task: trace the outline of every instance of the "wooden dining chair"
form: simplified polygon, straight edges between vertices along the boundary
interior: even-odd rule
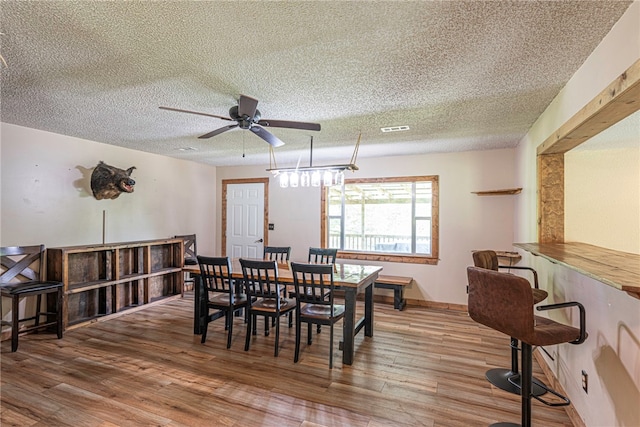
[[[16,246],[0,248],[0,262],[1,266],[0,283],[0,289],[1,297],[11,298],[11,321],[2,321],[2,325],[9,325],[11,329],[11,352],[17,351],[18,345],[18,336],[23,333],[55,326],[58,339],[63,338],[63,283],[54,281],[44,281],[44,245],[35,245],[33,246]],[[20,299],[35,295],[36,299],[35,314],[30,316],[25,313],[24,317],[20,318]],[[42,295],[48,296],[50,294],[55,295],[55,300],[50,303],[45,299],[43,308]],[[20,325],[26,322],[32,322],[21,329]],[[42,316],[46,320],[41,324]],[[49,311],[51,306],[56,311]]]
[[[245,293],[247,297],[247,328],[245,346],[245,351],[249,351],[251,336],[257,334],[257,316],[265,316],[265,335],[269,335],[269,319],[275,320],[275,334],[274,356],[278,356],[279,347],[280,324],[279,319],[297,308],[295,300],[284,296],[285,288],[278,282],[278,268],[276,260],[266,261],[239,259],[243,272]]]
[[[213,257],[197,256],[197,260],[200,268],[203,287],[203,297],[206,303],[207,311],[205,315],[201,341],[204,345],[207,337],[208,324],[213,321],[223,317],[225,318],[225,329],[227,332],[227,348],[230,348],[233,330],[234,314],[239,313],[247,306],[247,299],[246,295],[240,292],[240,287],[236,286],[235,282],[232,278],[232,269],[229,257]]]
[[[197,265],[197,245],[196,234],[191,234],[187,235],[177,235],[173,237],[175,238],[182,239],[184,247],[184,265]],[[190,290],[195,284],[195,280],[193,276],[189,272],[185,272],[184,282],[184,286],[185,290]]]
[[[283,263],[289,261],[291,252],[291,247],[285,247],[265,246],[264,249],[263,258],[266,260],[274,260],[280,263]]]
[[[301,336],[302,332],[301,323],[307,323],[307,344],[312,345],[312,324],[330,326],[330,345],[329,364],[330,370],[333,366],[333,356],[334,324],[344,318],[345,312],[345,305],[334,304],[334,282],[333,278],[334,268],[333,264],[305,264],[292,262],[291,266],[294,282],[296,298],[296,339],[294,363],[298,363],[299,357]]]
[[[308,263],[331,264],[335,264],[336,259],[337,255],[338,249],[328,248],[324,248],[310,247],[308,254]],[[291,313],[289,316],[289,324],[290,328],[293,324],[293,319]],[[317,332],[320,333],[321,331],[321,324],[317,324]],[[294,297],[295,292],[291,292],[289,296]]]
[[[330,248],[322,248],[310,247],[308,254],[308,262],[311,263],[334,264],[337,256],[338,249]]]

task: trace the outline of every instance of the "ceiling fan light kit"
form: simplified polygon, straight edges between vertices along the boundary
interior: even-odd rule
[[[319,187],[321,184],[325,186],[344,185],[344,171],[348,170],[355,171],[359,169],[355,163],[361,138],[361,133],[357,141],[350,163],[346,164],[342,164],[318,166],[313,166],[313,137],[311,137],[310,148],[310,159],[309,166],[299,166],[287,168],[278,168],[275,159],[275,154],[272,147],[270,147],[270,168],[265,170],[272,173],[273,177],[279,177],[279,184],[281,188],[294,187]]]

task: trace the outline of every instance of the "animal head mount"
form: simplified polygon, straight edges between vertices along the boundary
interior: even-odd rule
[[[132,193],[134,190],[135,181],[129,177],[136,167],[131,167],[126,170],[120,169],[106,164],[101,160],[92,172],[91,179],[91,187],[94,196],[97,200],[106,199],[116,199],[122,193]]]

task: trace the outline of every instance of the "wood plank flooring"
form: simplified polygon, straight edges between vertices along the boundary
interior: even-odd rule
[[[18,352],[10,354],[10,342],[2,342],[0,425],[5,426],[234,426],[361,427],[404,426],[454,427],[484,426],[500,421],[520,422],[520,398],[492,387],[483,376],[488,368],[509,366],[509,338],[474,322],[463,312],[410,307],[399,313],[391,305],[375,303],[375,337],[357,336],[355,363],[351,366],[343,366],[337,344],[342,334],[341,323],[337,326],[333,370],[328,369],[328,327],[315,336],[311,347],[302,342],[300,363],[293,364],[295,333],[282,319],[280,356],[273,357],[274,332],[268,338],[261,334],[254,337],[249,352],[244,352],[244,325],[241,318],[236,318],[232,347],[227,351],[222,318],[210,324],[207,342],[203,346],[192,332],[193,299],[188,293],[186,297],[66,332],[61,341],[52,334],[40,334],[21,337]],[[564,409],[547,407],[533,400],[533,425],[549,427],[572,425]],[[544,375],[534,360],[534,373],[541,379]]]

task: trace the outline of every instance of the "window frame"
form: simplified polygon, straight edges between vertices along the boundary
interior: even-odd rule
[[[377,183],[404,182],[412,182],[427,181],[431,182],[432,188],[431,235],[431,254],[427,255],[386,253],[376,252],[351,251],[339,249],[337,257],[344,259],[360,260],[367,261],[380,261],[437,265],[439,258],[439,175],[428,175],[426,176],[412,176],[398,177],[345,179],[345,185],[364,183],[368,184]],[[321,194],[321,246],[324,248],[328,247],[328,192],[329,188],[322,185]]]

